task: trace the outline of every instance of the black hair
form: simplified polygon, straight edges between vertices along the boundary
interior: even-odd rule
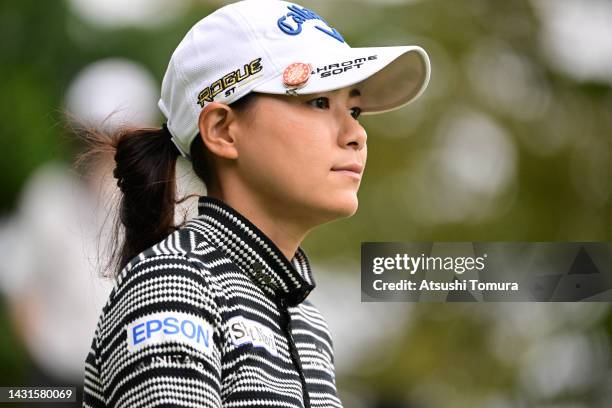
[[[121,192],[109,244],[110,258],[102,275],[115,277],[133,257],[162,240],[183,224],[175,225],[175,206],[193,196],[177,198],[176,183],[176,163],[180,153],[172,141],[168,129],[163,125],[161,128],[135,128],[125,127],[110,131],[83,127],[75,132],[86,143],[87,149],[77,157],[76,166],[110,156],[114,157],[115,165],[113,175]],[[198,133],[190,147],[191,166],[198,178],[209,187],[214,179],[213,175],[214,169],[207,159],[206,149],[202,139]],[[245,112],[256,94],[251,93],[231,104],[232,109]]]

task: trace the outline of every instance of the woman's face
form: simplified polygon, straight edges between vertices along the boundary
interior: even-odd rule
[[[238,155],[237,168],[240,180],[251,196],[265,206],[282,212],[278,213],[315,225],[354,214],[358,205],[357,195],[367,155],[366,132],[357,119],[360,112],[360,98],[358,89],[346,88],[340,90],[318,94],[295,96],[259,94],[235,126]]]

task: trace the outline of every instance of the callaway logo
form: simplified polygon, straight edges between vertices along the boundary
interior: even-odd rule
[[[286,34],[291,35],[297,35],[301,33],[302,29],[302,24],[308,20],[319,20],[324,23],[326,27],[322,27],[315,24],[315,28],[343,43],[345,42],[342,36],[335,28],[331,28],[327,22],[320,16],[313,11],[306,8],[301,8],[295,5],[286,6],[291,11],[285,15],[279,18],[277,23],[279,28]],[[294,24],[287,21],[288,17],[292,19]]]

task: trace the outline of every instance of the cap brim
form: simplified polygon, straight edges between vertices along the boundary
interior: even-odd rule
[[[362,112],[368,114],[380,113],[400,108],[419,97],[426,88],[430,77],[430,64],[428,54],[419,46],[399,46],[390,47],[346,48],[346,51],[332,55],[318,55],[299,61],[283,61],[286,67],[295,62],[309,63],[312,68],[311,76],[304,86],[297,89],[285,86],[282,79],[282,73],[254,87],[252,91],[264,93],[284,94],[291,90],[298,94],[311,94],[331,91],[352,86],[360,91]]]

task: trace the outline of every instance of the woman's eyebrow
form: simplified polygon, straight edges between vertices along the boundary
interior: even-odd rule
[[[361,96],[361,92],[356,88],[354,88],[349,91],[349,98],[353,98],[356,97]],[[342,89],[338,89],[331,91],[332,94],[336,94],[342,91],[340,90]]]
[[[306,94],[299,95],[302,96],[307,97],[311,97],[315,95],[321,95],[325,94],[336,95],[341,92],[341,89],[336,89],[336,90],[318,93]],[[356,88],[354,88],[349,91],[349,99],[361,96],[361,92]]]
[[[349,98],[351,98],[361,96],[361,92],[357,89],[352,89],[349,93]]]

